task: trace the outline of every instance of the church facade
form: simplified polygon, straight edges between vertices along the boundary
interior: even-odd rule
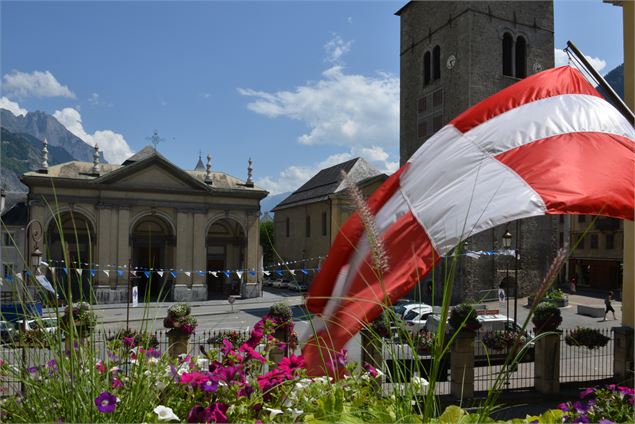
[[[119,165],[100,163],[96,147],[94,163],[76,161],[48,167],[45,159],[40,170],[24,174],[21,181],[29,187],[28,202],[29,216],[43,224],[44,236],[40,248],[48,265],[48,277],[60,293],[67,293],[69,285],[74,300],[80,298],[101,303],[124,303],[130,299],[130,287],[137,287],[139,301],[186,301],[225,298],[231,294],[253,297],[260,295],[259,272],[261,253],[259,242],[259,223],[260,201],[268,193],[254,186],[250,159],[247,180],[243,181],[221,172],[212,171],[210,156],[206,168],[200,160],[195,170],[184,170],[174,165],[149,145]],[[28,252],[34,248],[33,241],[28,240]]]

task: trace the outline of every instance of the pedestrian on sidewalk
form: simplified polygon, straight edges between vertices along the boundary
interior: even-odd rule
[[[607,296],[605,300],[605,305],[606,307],[603,321],[606,321],[606,315],[607,315],[609,311],[611,311],[613,315],[613,319],[616,320],[615,311],[612,306],[611,302],[613,299],[613,292],[609,291]]]
[[[570,289],[571,293],[575,293],[576,291],[576,279],[575,275],[571,277],[570,282]]]

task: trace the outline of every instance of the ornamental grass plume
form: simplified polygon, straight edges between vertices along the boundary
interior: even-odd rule
[[[380,279],[383,274],[389,270],[389,265],[388,258],[383,241],[377,230],[374,218],[366,201],[363,195],[357,186],[343,170],[341,176],[346,188],[349,197],[360,217],[364,227],[373,261],[373,267],[379,274]]]
[[[545,276],[540,285],[534,298],[533,304],[537,306],[545,296],[551,287],[553,282],[558,274],[568,255],[568,246],[566,245],[559,249],[556,256],[550,266]]]

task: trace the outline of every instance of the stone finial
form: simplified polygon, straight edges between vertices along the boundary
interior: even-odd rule
[[[41,152],[42,154],[42,159],[40,172],[45,173],[49,172],[48,171],[48,142],[46,138],[45,138],[43,142],[43,147]]]
[[[254,186],[253,177],[253,163],[251,158],[249,158],[248,163],[248,173],[247,180],[245,185],[249,187],[253,187]]]
[[[210,154],[208,154],[207,157],[206,173],[205,178],[205,183],[212,185],[212,181],[211,166],[212,168],[211,160],[212,158]]]
[[[99,149],[98,144],[95,144],[94,148],[93,161],[92,173],[98,175],[99,175],[100,171],[99,160]]]

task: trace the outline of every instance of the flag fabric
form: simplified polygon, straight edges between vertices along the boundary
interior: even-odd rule
[[[565,66],[544,71],[522,80],[475,105],[451,121],[423,144],[401,168],[384,182],[369,199],[368,206],[387,255],[388,269],[379,281],[360,216],[357,212],[343,225],[308,293],[306,303],[308,310],[320,316],[303,350],[310,372],[316,375],[325,373],[324,360],[340,350],[352,336],[381,313],[385,293],[392,303],[405,295],[428,273],[437,262],[461,241],[477,233],[509,221],[547,214],[591,214],[633,220],[634,207],[635,131],[628,121],[589,84],[578,70]]]

